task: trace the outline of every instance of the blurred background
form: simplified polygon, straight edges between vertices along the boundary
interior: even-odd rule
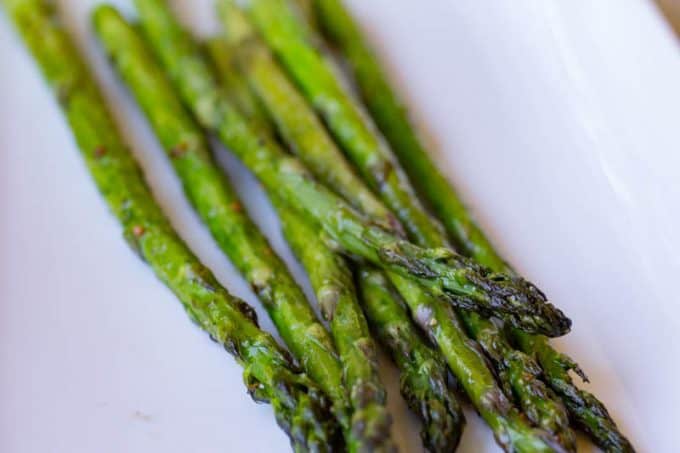
[[[671,25],[674,29],[676,33],[680,36],[680,0],[656,0],[665,16],[666,16]]]

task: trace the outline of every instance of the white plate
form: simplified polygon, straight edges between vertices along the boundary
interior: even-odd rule
[[[593,379],[588,388],[601,397],[640,451],[671,452],[676,446],[680,395],[677,363],[680,358],[677,282],[680,278],[680,193],[677,174],[680,167],[680,61],[675,40],[651,4],[641,0],[580,0],[430,1],[355,0],[350,3],[378,44],[436,145],[443,168],[454,177],[481,222],[507,257],[542,287],[575,320],[572,334],[556,343],[577,358]],[[289,451],[286,438],[276,427],[268,406],[254,404],[245,393],[238,365],[189,322],[175,299],[125,246],[118,227],[94,189],[63,120],[27,54],[4,17],[0,21],[0,292],[0,452],[200,452]],[[258,306],[257,301],[191,212],[175,178],[140,113],[111,72],[88,33],[87,12],[94,1],[60,1],[96,69],[118,118],[151,181],[155,192],[183,236],[230,290]],[[286,258],[290,258],[270,209],[250,175],[231,159],[224,159],[251,212]],[[396,421],[395,434],[404,452],[418,451],[417,424],[397,395],[395,373],[386,371]],[[471,412],[461,452],[497,451],[487,430]],[[209,1],[175,2],[187,20],[204,32],[214,25]],[[261,311],[262,325],[271,330],[271,324]]]

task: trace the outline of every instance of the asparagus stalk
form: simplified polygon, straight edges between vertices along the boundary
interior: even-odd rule
[[[396,298],[390,297],[390,290],[385,279],[372,278],[372,285],[375,289],[364,296],[363,305],[367,315],[373,313],[371,323],[381,341],[390,352],[401,372],[401,392],[411,409],[420,415],[424,425],[421,434],[425,447],[431,452],[446,452],[454,450],[459,442],[464,424],[464,415],[455,397],[447,390],[446,383],[447,373],[446,366],[416,333],[405,308]],[[339,257],[332,259],[332,251],[322,251],[323,244],[313,230],[293,235],[290,240],[299,255],[307,253],[311,255],[306,266],[310,275],[314,273],[319,281],[320,274],[314,257],[321,256],[321,261],[328,263],[327,268],[346,267],[343,263],[333,264]],[[228,74],[220,74],[227,93],[243,100],[246,106],[259,103],[233,64],[217,64],[221,71],[233,71]],[[229,44],[225,38],[220,47],[228,49],[224,55],[212,55],[214,59],[223,59],[227,56],[233,56],[233,46],[240,46],[239,37],[233,35],[234,27],[230,25],[227,33]],[[252,123],[259,125],[268,121],[267,114],[260,109],[244,109],[243,112]],[[238,11],[223,5],[220,11],[225,21],[238,20]],[[288,208],[280,216],[284,224],[300,222]],[[321,287],[321,283],[316,284],[319,301],[328,299]],[[348,271],[339,269],[325,274],[340,274],[337,280],[347,280],[342,276]],[[360,191],[363,182],[346,178],[352,182]],[[374,196],[369,191],[363,192],[366,198]],[[346,282],[341,287],[350,288],[351,282]],[[342,356],[344,348],[338,347]],[[272,129],[267,125],[264,132]],[[362,197],[353,196],[356,201]],[[330,314],[331,310],[321,310]],[[370,273],[379,272],[371,269]]]
[[[316,380],[332,401],[336,415],[345,428],[349,430],[347,414],[349,404],[342,380],[342,370],[330,337],[307,302],[302,291],[262,234],[244,211],[235,192],[214,164],[201,130],[184,108],[134,28],[111,6],[100,6],[94,10],[93,19],[95,29],[113,63],[144,111],[182,182],[188,198],[210,230],[220,247],[230,258],[251,285],[270,315],[285,342],[312,378]],[[353,444],[361,441],[348,432],[348,443]]]
[[[285,237],[308,274],[323,316],[329,324],[343,364],[343,372],[354,412],[352,422],[355,436],[366,440],[365,451],[395,452],[396,448],[390,435],[391,418],[386,409],[386,392],[378,374],[377,351],[369,332],[367,322],[357,300],[351,272],[344,258],[327,248],[319,236],[316,228],[282,203],[275,201]]]
[[[274,119],[281,134],[320,180],[339,193],[344,193],[350,204],[366,191],[361,181],[352,180],[353,173],[336,147],[322,145],[331,140],[310,108],[287,79],[262,43],[254,36],[246,31],[248,25],[228,1],[222,1],[222,18],[226,28],[238,31],[242,42],[239,46],[240,65],[270,115]],[[532,358],[512,348],[495,325],[473,313],[461,311],[460,315],[469,331],[492,360],[501,382],[509,395],[514,395],[524,411],[535,424],[558,436],[560,443],[570,450],[575,449],[575,442],[564,407],[540,379],[540,369]],[[399,277],[391,275],[398,287],[404,289],[407,302],[415,312],[428,297],[406,282],[401,282]],[[444,235],[439,233],[433,238],[419,238],[428,245],[447,244]],[[443,310],[439,322],[447,322],[449,314]],[[375,210],[370,217],[379,219],[383,211]],[[345,181],[353,181],[343,187],[337,187]],[[439,342],[446,345],[450,340],[443,339]],[[343,177],[337,173],[349,173]],[[462,334],[458,332],[457,336],[462,338]],[[328,172],[334,173],[330,178]]]
[[[457,250],[496,272],[512,273],[512,269],[498,253],[481,229],[477,226],[454,187],[439,170],[429,156],[409,118],[406,109],[393,89],[375,54],[366,41],[360,29],[339,0],[309,0],[314,3],[312,8],[320,26],[333,43],[337,45],[349,63],[361,95],[377,124],[410,177],[419,193],[443,223]],[[568,373],[572,369],[585,379],[584,375],[574,361],[552,348],[545,337],[529,335],[515,330],[513,334],[522,350],[536,359],[542,368],[545,380],[564,401],[573,420],[603,449],[614,452],[631,452],[634,448],[619,430],[602,403],[593,395],[576,387]]]
[[[232,104],[248,118],[252,128],[273,137],[275,132],[264,108],[256,97],[251,94],[246,80],[238,75],[235,49],[222,37],[218,36],[208,40],[206,44],[210,58],[213,63],[222,85],[231,88],[227,90],[227,94]]]
[[[564,406],[540,379],[541,374],[537,364],[530,356],[512,348],[496,326],[473,313],[459,311],[458,316],[451,310],[422,292],[413,282],[398,276],[390,275],[392,281],[404,298],[418,324],[439,347],[451,368],[459,378],[476,373],[478,381],[471,385],[463,385],[472,401],[500,439],[504,425],[493,418],[499,415],[495,413],[485,415],[487,399],[483,395],[499,390],[492,386],[488,370],[484,369],[484,362],[477,355],[479,347],[491,361],[496,379],[500,382],[504,397],[512,396],[532,423],[551,435],[552,439],[543,435],[543,439],[554,447],[568,451],[574,451],[576,447],[574,435],[569,426],[569,421]],[[514,412],[507,415],[511,423],[516,422],[521,426],[521,422],[514,418]],[[468,333],[477,343],[468,338],[459,320],[464,323]]]
[[[120,136],[100,92],[53,8],[46,2],[39,0],[3,0],[6,9],[33,55],[64,113],[92,177],[112,212],[122,225],[125,238],[136,253],[149,264],[157,276],[181,301],[190,318],[216,341],[224,346],[244,368],[244,380],[252,397],[257,401],[269,401],[273,406],[279,425],[287,432],[295,451],[332,451],[336,424],[329,410],[329,403],[318,388],[303,374],[269,334],[259,329],[254,312],[250,306],[227,292],[177,235],[153,198],[140,170]]]
[[[499,445],[507,452],[567,451],[565,447],[560,443],[560,439],[547,430],[530,427],[523,416],[512,404],[503,390],[497,383],[492,372],[486,368],[485,357],[477,344],[467,336],[457,316],[450,305],[440,303],[425,294],[409,280],[401,278],[390,278],[410,308],[413,317],[421,328],[426,332],[431,341],[439,347],[453,373],[457,376],[463,388],[478,412],[491,428]]]
[[[520,348],[528,354],[536,358],[543,371],[543,378],[562,399],[568,410],[571,418],[577,426],[587,434],[601,448],[607,452],[620,452],[633,453],[635,449],[627,438],[620,431],[603,403],[592,394],[577,387],[574,383],[569,372],[574,371],[587,383],[587,377],[576,363],[569,357],[553,348],[546,337],[538,335],[527,335],[518,331],[514,331],[513,336]]]
[[[460,405],[447,386],[447,367],[440,358],[424,341],[412,323],[401,298],[391,287],[384,274],[378,270],[369,266],[363,266],[358,270],[357,277],[364,309],[374,331],[381,343],[385,345],[401,372],[400,380],[401,392],[410,408],[421,415],[424,425],[421,435],[425,446],[430,452],[445,452],[455,450],[459,442],[465,420]]]
[[[542,380],[542,371],[534,359],[520,350],[513,348],[502,331],[493,323],[472,312],[459,311],[459,315],[466,327],[471,337],[476,340],[492,363],[498,379],[507,395],[512,395],[531,422],[554,435],[562,447],[568,451],[576,451],[576,441],[574,433],[570,427],[567,411],[563,403],[557,396]]]

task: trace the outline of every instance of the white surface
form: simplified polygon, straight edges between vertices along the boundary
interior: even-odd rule
[[[640,451],[675,452],[680,401],[678,362],[680,355],[677,279],[680,274],[680,192],[677,175],[680,164],[680,61],[676,42],[651,5],[642,0],[368,1],[352,0],[352,5],[375,39],[436,144],[442,165],[455,179],[479,218],[506,256],[544,289],[574,319],[574,333],[556,343],[580,362],[593,379],[589,388],[602,398]],[[275,426],[269,407],[252,403],[243,388],[239,367],[189,322],[174,298],[124,245],[118,228],[93,187],[56,106],[4,16],[0,20],[0,410],[0,451],[11,453],[44,452],[203,452],[288,451],[287,440]],[[87,10],[96,1],[59,1],[98,71],[116,115],[147,172],[156,193],[182,235],[233,292],[258,305],[255,299],[191,212],[170,169],[144,121],[87,36]],[[227,158],[229,170],[257,220],[289,259],[266,201],[246,171]],[[395,434],[405,452],[419,450],[416,424],[397,395],[396,377],[387,371],[396,422]],[[489,433],[471,413],[462,452],[496,451]],[[206,30],[211,22],[210,1],[175,1],[189,22]],[[260,311],[263,326],[272,329],[267,317]],[[129,2],[115,2],[132,11]]]

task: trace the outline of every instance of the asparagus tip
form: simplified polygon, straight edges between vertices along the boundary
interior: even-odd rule
[[[501,273],[490,272],[487,268],[475,266],[466,276],[469,281],[489,294],[491,309],[498,308],[498,313],[514,326],[531,333],[542,334],[552,338],[567,334],[571,329],[572,322],[562,311],[549,302],[543,292],[538,289],[534,284],[520,277]]]
[[[342,438],[338,423],[332,413],[332,404],[322,392],[302,373],[295,374],[288,371],[283,371],[274,377],[274,383],[271,390],[272,394],[268,398],[257,392],[261,387],[257,383],[247,382],[252,397],[256,400],[268,399],[273,406],[278,424],[288,435],[294,451],[325,452],[341,451]]]
[[[396,453],[397,449],[392,440],[390,431],[392,423],[392,418],[386,410],[384,406],[377,404],[370,404],[354,412],[352,419],[352,432],[354,436],[362,441],[362,447],[368,451],[386,453]]]
[[[453,394],[446,385],[446,377],[440,376],[436,369],[431,369],[432,373],[424,373],[420,370],[409,370],[402,375],[402,393],[409,406],[418,412],[423,423],[421,434],[422,441],[428,451],[454,451],[459,444],[465,422],[465,418],[458,402]],[[428,378],[430,382],[422,386],[413,384],[405,385],[407,380],[416,381]],[[419,387],[423,391],[418,391]]]

